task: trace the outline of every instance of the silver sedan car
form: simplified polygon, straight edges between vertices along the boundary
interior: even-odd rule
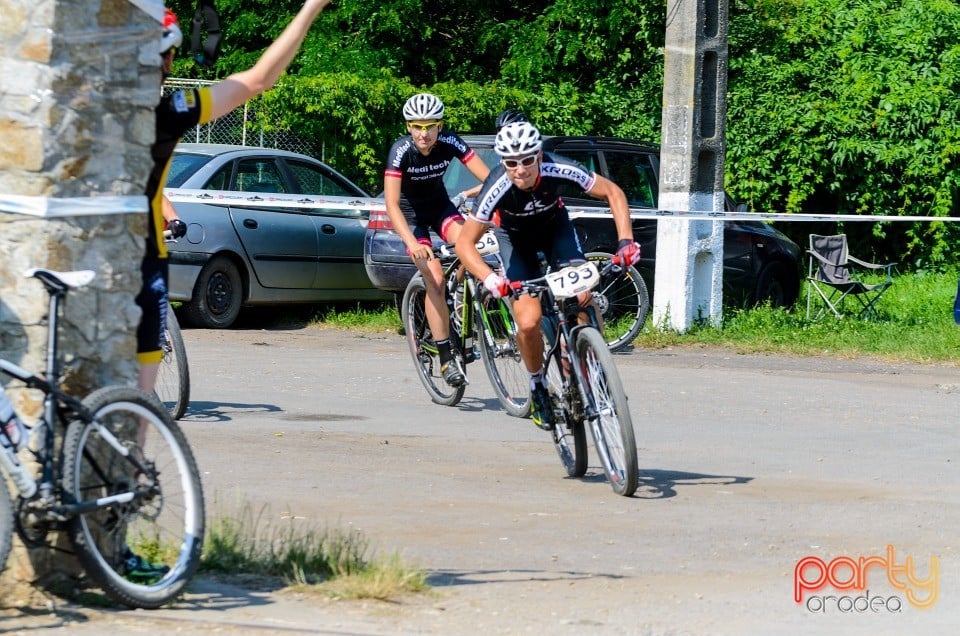
[[[274,149],[226,145],[181,143],[174,152],[165,192],[188,227],[186,236],[168,244],[170,252],[170,300],[183,302],[182,313],[191,324],[209,328],[226,328],[235,321],[242,306],[391,298],[390,294],[373,287],[363,265],[363,241],[371,210],[383,205],[326,164],[305,155]],[[310,207],[282,207],[283,200]]]

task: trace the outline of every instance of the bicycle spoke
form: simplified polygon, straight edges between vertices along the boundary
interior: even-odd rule
[[[591,428],[599,457],[614,491],[625,496],[630,496],[635,492],[638,482],[637,452],[634,432],[625,394],[610,353],[601,335],[593,328],[581,330],[577,338],[577,352],[583,367]]]
[[[504,300],[488,297],[476,303],[478,333],[480,351],[488,377],[499,400],[509,414],[518,417],[526,417],[530,411],[530,399],[529,376],[523,363],[516,342],[516,328],[510,308]]]
[[[405,292],[402,305],[402,315],[409,348],[418,376],[432,401],[439,404],[450,406],[456,405],[465,393],[465,386],[451,387],[444,380],[441,373],[439,355],[426,317],[425,304],[427,297],[425,284],[421,275],[417,274],[411,280]]]
[[[109,387],[93,393],[83,402],[95,417],[100,427],[80,421],[71,422],[64,439],[64,492],[68,502],[86,506],[99,501],[99,507],[69,519],[68,527],[77,555],[89,575],[114,599],[131,607],[155,608],[177,597],[198,567],[204,530],[203,496],[195,462],[183,435],[157,401],[130,387]]]

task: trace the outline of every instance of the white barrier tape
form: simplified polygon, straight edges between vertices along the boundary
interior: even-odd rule
[[[740,212],[670,211],[662,210],[637,211],[632,209],[631,218],[644,219],[679,218],[689,220],[733,221],[738,220],[763,221],[797,221],[860,222],[866,221],[873,222],[901,221],[918,222],[938,221],[951,222],[960,221],[960,217],[918,216],[830,214],[826,213],[786,213]],[[610,217],[608,212],[591,212],[575,207],[569,207],[571,214],[580,217]]]
[[[9,213],[48,218],[59,218],[83,216],[92,216],[135,213],[146,213],[149,209],[146,195],[77,197],[57,198],[34,196],[0,194],[0,211]]]
[[[169,189],[164,192],[172,202],[191,202],[225,206],[266,208],[299,207],[311,209],[318,208],[383,210],[384,204],[383,199],[308,195],[292,195],[227,191],[179,189]],[[717,220],[786,221],[873,222],[890,221],[927,222],[931,221],[958,222],[960,217],[876,215],[854,215],[819,213],[788,213],[643,210],[631,209],[631,217],[637,219],[680,218],[690,220]],[[609,211],[594,211],[576,206],[568,206],[571,215],[577,217],[609,218]]]
[[[383,199],[368,198],[295,194],[291,195],[229,191],[178,189],[166,189],[165,193],[172,203],[183,202],[203,203],[212,205],[241,207],[280,208],[298,207],[312,209],[318,208],[347,209],[376,209],[381,210],[385,207]]]

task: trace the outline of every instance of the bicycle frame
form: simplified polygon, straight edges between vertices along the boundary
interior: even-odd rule
[[[47,346],[44,378],[4,359],[0,359],[0,371],[23,382],[27,388],[40,390],[44,393],[42,414],[35,428],[41,428],[43,436],[41,449],[32,452],[41,464],[41,476],[37,479],[30,475],[15,456],[13,465],[5,465],[22,494],[23,488],[20,480],[28,479],[36,484],[40,501],[47,505],[55,521],[62,521],[73,516],[136,498],[139,494],[133,491],[105,498],[53,506],[56,477],[55,472],[55,428],[58,422],[68,422],[75,418],[90,423],[97,428],[99,434],[141,471],[145,469],[141,462],[119,443],[115,436],[101,426],[81,401],[60,389],[58,385],[62,374],[59,353],[59,317],[60,305],[67,292],[67,288],[56,285],[48,278],[42,279],[49,292]]]
[[[580,305],[575,298],[556,300],[548,287],[538,292],[541,303],[544,330],[550,346],[544,357],[554,357],[563,370],[562,362],[564,358],[569,364],[568,372],[573,373],[584,409],[584,418],[592,422],[598,417],[596,406],[583,389],[587,382],[574,345],[579,332],[586,328],[598,328],[594,306],[585,307]],[[587,313],[589,321],[583,324],[579,322],[581,313]],[[567,343],[565,347],[560,347],[563,342]]]

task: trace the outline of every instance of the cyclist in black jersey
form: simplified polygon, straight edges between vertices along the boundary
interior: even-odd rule
[[[420,93],[409,98],[402,109],[408,134],[396,140],[390,149],[384,174],[384,194],[386,213],[424,279],[427,293],[425,313],[438,348],[443,379],[452,386],[461,386],[466,380],[459,361],[451,353],[449,338],[449,313],[444,295],[443,274],[440,264],[433,256],[430,234],[431,229],[447,243],[456,243],[464,219],[450,199],[442,180],[453,159],[460,160],[481,183],[488,175],[489,169],[470,147],[455,133],[443,130],[444,105],[440,99],[430,93]],[[481,189],[479,185],[459,195],[461,199],[474,195]]]
[[[314,20],[331,0],[306,0],[303,6],[281,34],[250,69],[233,74],[211,86],[184,90],[162,97],[156,108],[156,137],[150,152],[154,163],[145,189],[150,209],[145,255],[141,267],[143,285],[136,299],[143,312],[137,334],[137,355],[140,366],[137,386],[148,393],[153,391],[162,354],[160,347],[165,324],[167,304],[168,255],[163,235],[165,227],[176,235],[187,230],[162,194],[173,151],[182,134],[199,123],[206,123],[222,116],[273,86],[296,54]],[[170,9],[165,9],[160,50],[162,75],[164,80],[169,76],[176,51],[182,42],[182,34],[176,17]]]
[[[495,137],[494,148],[501,160],[485,180],[457,241],[456,250],[465,267],[482,281],[489,292],[498,298],[509,293],[509,280],[527,280],[542,275],[538,253],[542,253],[554,269],[585,260],[576,232],[558,192],[561,185],[572,183],[591,196],[606,201],[610,208],[620,241],[617,256],[626,265],[633,265],[640,257],[640,246],[634,241],[627,200],[621,188],[608,179],[567,158],[542,151],[542,139],[537,128],[524,120],[503,125]],[[518,328],[518,349],[531,378],[531,395],[534,408],[533,420],[541,428],[552,429],[554,421],[543,374],[544,347],[541,332],[541,307],[538,299],[523,294],[513,304]],[[495,272],[480,255],[474,244],[494,221],[499,216],[498,236],[504,272]],[[588,291],[577,298],[582,306],[592,305],[592,295]]]

